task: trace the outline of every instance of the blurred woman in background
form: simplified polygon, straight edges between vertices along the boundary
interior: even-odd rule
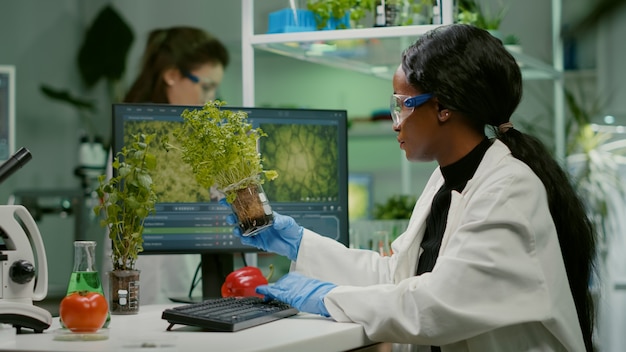
[[[125,103],[149,103],[183,105],[202,105],[208,101],[216,99],[217,90],[223,79],[225,70],[229,62],[229,54],[227,48],[216,38],[202,29],[184,26],[170,27],[150,31],[143,55],[140,72],[124,99]],[[140,305],[148,304],[169,303],[172,297],[187,297],[191,287],[195,271],[200,263],[200,255],[140,255],[137,262],[137,268],[141,271],[140,282]],[[109,257],[111,249],[109,240],[105,247],[105,257]],[[107,170],[111,174],[111,159]],[[105,261],[109,267],[111,261]],[[112,268],[105,268],[105,272]]]
[[[125,97],[124,102],[145,103],[161,103],[179,105],[202,105],[206,102],[216,98],[216,92],[223,79],[225,70],[229,62],[229,55],[225,46],[216,38],[201,29],[190,27],[174,27],[153,30],[149,35],[146,47],[143,55],[141,71]]]

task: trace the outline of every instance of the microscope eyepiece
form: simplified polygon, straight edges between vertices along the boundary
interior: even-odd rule
[[[22,147],[7,160],[0,165],[0,183],[2,182],[12,174],[32,159],[32,155],[26,148]]]

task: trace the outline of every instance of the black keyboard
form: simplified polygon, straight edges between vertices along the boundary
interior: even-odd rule
[[[258,297],[226,297],[206,300],[202,302],[193,303],[164,310],[162,314],[162,319],[167,320],[170,324],[166,330],[170,330],[175,324],[179,324],[199,327],[209,331],[233,332],[270,322],[297,314],[298,310],[287,304],[275,300],[267,301]]]

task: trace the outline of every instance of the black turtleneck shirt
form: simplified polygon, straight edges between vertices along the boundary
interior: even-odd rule
[[[432,271],[437,259],[440,248],[447,223],[452,191],[462,192],[468,182],[473,176],[487,150],[491,144],[490,140],[486,138],[468,154],[456,162],[450,165],[440,168],[444,179],[444,183],[435,196],[432,203],[431,211],[426,220],[427,225],[421,245],[423,252],[420,257],[417,266],[416,275]],[[437,346],[431,346],[431,352],[439,352],[442,350]]]
[[[435,196],[433,200],[430,213],[426,221],[427,225],[421,245],[423,252],[419,259],[417,267],[416,275],[432,271],[437,259],[442,240],[443,234],[446,228],[448,215],[451,199],[451,191],[462,192],[467,183],[473,176],[484,155],[491,144],[490,140],[486,138],[468,154],[456,162],[445,167],[441,167],[441,171],[444,179],[444,183]]]

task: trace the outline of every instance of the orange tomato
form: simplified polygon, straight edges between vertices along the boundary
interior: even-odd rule
[[[105,323],[108,313],[108,304],[106,298],[101,294],[96,292],[82,291],[78,291],[68,295],[62,299],[59,310],[60,318],[64,325],[73,332],[94,332],[103,327]]]

